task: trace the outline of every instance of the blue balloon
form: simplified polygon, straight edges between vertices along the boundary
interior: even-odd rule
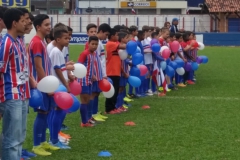
[[[184,66],[185,62],[182,60],[179,59],[174,61],[176,62],[178,67],[177,68],[185,67]]]
[[[169,67],[170,65],[175,71],[178,67],[178,66],[176,62],[172,61],[169,63]]]
[[[136,65],[140,64],[143,60],[143,55],[140,53],[135,53],[132,57],[132,64],[134,65]]]
[[[140,48],[140,47],[137,46],[136,53],[141,53],[142,52]]]
[[[110,83],[113,84],[113,83],[112,79],[108,77],[109,78],[107,78]]]
[[[31,98],[29,100],[29,106],[31,106],[33,108],[37,108],[42,105],[43,101],[43,97],[41,92],[37,89],[32,89],[30,90]]]
[[[129,41],[126,46],[127,53],[131,55],[135,53],[137,49],[137,43],[133,41]]]
[[[135,87],[139,87],[141,84],[141,80],[137,77],[133,76],[129,76],[128,81],[131,86]]]
[[[166,58],[166,63],[168,66],[171,61],[169,57],[167,60]]]
[[[151,47],[152,51],[155,53],[161,52],[160,51],[161,47],[160,44],[156,43],[154,43]]]
[[[67,92],[67,89],[64,85],[60,84],[58,88],[55,92],[55,93],[60,92]]]
[[[133,76],[139,77],[140,75],[140,71],[138,67],[134,66],[132,66],[130,70],[130,75]]]
[[[160,62],[161,69],[164,70],[166,69],[167,63],[165,61],[161,61],[163,62]]]
[[[206,56],[200,56],[202,59],[202,63],[204,64],[208,63],[208,57]]]
[[[165,68],[167,69],[165,70],[167,75],[170,77],[173,77],[174,75],[174,69],[170,66],[169,65]]]
[[[69,113],[76,112],[80,107],[80,103],[76,96],[73,95],[73,94],[69,94],[72,96],[73,100],[73,105],[66,111],[71,112]]]
[[[197,62],[192,62],[191,64],[193,72],[194,71],[196,71],[199,67]]]

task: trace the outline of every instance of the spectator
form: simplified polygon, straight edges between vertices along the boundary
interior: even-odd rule
[[[164,28],[165,27],[170,29],[171,25],[170,26],[170,22],[165,22],[164,24]]]

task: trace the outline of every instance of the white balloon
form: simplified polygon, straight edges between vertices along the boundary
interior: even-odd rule
[[[47,93],[53,93],[58,88],[60,83],[59,82],[58,78],[57,78],[54,76],[47,76],[42,79],[40,81],[37,85],[37,89],[42,92]]]
[[[104,97],[109,98],[111,98],[114,94],[115,90],[112,84],[111,85],[111,89],[107,92],[102,92],[104,96]]]
[[[128,55],[126,51],[127,50],[121,50],[121,48],[118,52],[120,59],[123,60],[127,59]]]
[[[178,75],[184,75],[185,71],[183,67],[179,68],[177,68],[176,71]]]
[[[86,76],[87,70],[86,68],[83,64],[77,63],[73,65],[75,66],[74,67],[73,74],[78,78],[82,78]]]
[[[160,50],[160,52],[161,54],[163,50],[168,49],[170,48],[166,46],[162,46]]]
[[[205,46],[202,42],[198,42],[199,47],[198,48],[199,50],[203,50],[205,47]]]

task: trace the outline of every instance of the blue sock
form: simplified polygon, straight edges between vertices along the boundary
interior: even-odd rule
[[[80,111],[82,123],[85,124],[89,121],[88,120],[87,113],[88,115],[87,111],[88,105],[86,104],[81,104]]]
[[[48,115],[46,114],[37,113],[37,114],[34,124],[33,130],[33,134],[34,146],[39,146],[42,141],[42,136],[44,136],[43,133],[44,127],[46,130],[46,120]],[[46,131],[45,129],[45,133],[46,135]]]
[[[124,94],[125,91],[124,90],[121,94],[121,100],[120,103],[122,107],[124,103],[125,92]]]
[[[137,86],[135,89],[135,94],[139,94],[139,88]]]
[[[47,121],[49,130],[50,132],[50,139],[51,141],[52,133],[52,124],[51,124],[54,112],[54,109],[51,109],[53,110],[49,110],[51,111],[49,112]]]
[[[133,88],[129,83],[129,90],[128,94],[131,95],[133,92]]]
[[[125,96],[126,98],[126,88],[125,86],[123,93],[123,100]]]
[[[156,92],[156,85],[153,80],[152,78],[151,80],[152,92]]]
[[[61,130],[61,127],[66,117],[67,113],[64,111],[62,111],[61,118],[61,125],[59,131]]]
[[[41,143],[44,142],[46,142],[46,131],[48,126],[47,121],[48,114],[46,114],[46,116],[44,120],[43,131],[42,132]]]
[[[146,87],[147,91],[151,88],[149,87],[150,85],[150,78],[147,78],[147,84],[146,85],[147,89]]]
[[[122,96],[120,92],[117,97],[117,99],[116,108],[120,108],[121,106],[121,98]]]
[[[93,106],[92,114],[97,114],[98,110],[98,100],[99,102],[98,96],[95,96]]]
[[[62,119],[62,115],[64,115],[61,113],[65,111],[61,110],[54,110],[54,115],[52,119],[52,136],[51,141],[54,145],[55,144],[58,142],[58,132],[59,134]]]
[[[92,118],[92,112],[93,104],[94,100],[90,100],[87,108],[87,116],[88,120]]]

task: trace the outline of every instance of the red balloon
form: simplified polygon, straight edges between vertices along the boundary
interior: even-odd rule
[[[109,81],[105,79],[104,79],[100,81],[99,82],[99,87],[103,92],[107,92],[110,91],[111,87],[111,85]]]
[[[76,96],[80,94],[82,90],[82,86],[80,85],[81,84],[76,81],[76,80],[74,81],[69,83],[70,90],[72,94]]]
[[[198,48],[199,46],[198,42],[196,40],[192,40],[191,43],[194,45],[192,45],[194,48]]]
[[[138,67],[140,71],[140,76],[143,76],[147,74],[148,70],[148,68],[144,65],[139,65]]]
[[[66,110],[70,108],[73,104],[74,101],[72,97],[69,93],[65,92],[58,92],[54,94],[54,100],[58,107],[59,107],[64,110]]]
[[[169,58],[170,54],[171,51],[168,49],[164,49],[162,52],[162,57],[166,59]]]
[[[170,47],[171,51],[175,53],[178,52],[179,48],[179,44],[180,45],[178,41],[173,41],[170,45]]]

